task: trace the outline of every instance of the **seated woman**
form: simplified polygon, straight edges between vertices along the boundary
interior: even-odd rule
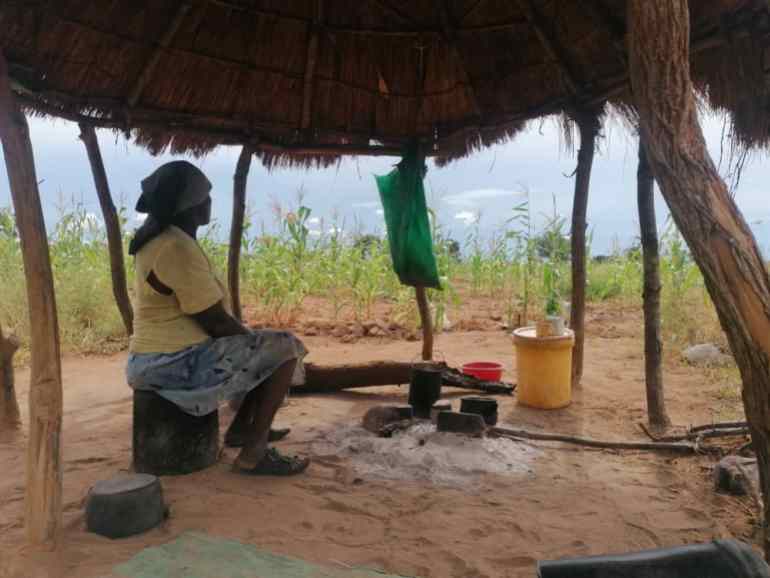
[[[133,388],[153,390],[189,414],[199,416],[215,411],[221,402],[242,398],[242,402],[225,437],[227,445],[242,447],[233,468],[238,472],[261,475],[292,475],[305,471],[310,460],[284,456],[268,447],[273,419],[293,380],[302,378],[302,360],[307,352],[302,343],[290,333],[277,331],[251,331],[230,315],[227,295],[195,237],[198,227],[209,223],[211,209],[210,182],[200,170],[186,161],[175,161],[163,165],[141,182],[142,193],[135,210],[148,216],[131,241],[128,252],[135,257],[135,318],[127,369],[128,382]]]

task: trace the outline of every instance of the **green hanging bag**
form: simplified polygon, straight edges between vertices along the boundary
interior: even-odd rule
[[[403,285],[420,286],[440,289],[440,286],[423,184],[423,177],[426,170],[422,156],[412,150],[406,153],[395,169],[385,176],[375,176],[383,207],[391,254],[395,271]]]

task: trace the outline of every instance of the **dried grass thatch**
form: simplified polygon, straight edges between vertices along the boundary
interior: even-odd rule
[[[625,0],[113,0],[107,4],[93,0],[6,0],[0,4],[0,41],[24,105],[32,110],[130,132],[137,142],[155,153],[165,150],[203,154],[220,144],[252,143],[267,166],[325,166],[341,154],[396,154],[414,138],[441,163],[513,137],[529,119],[615,102],[629,103],[625,47]],[[691,0],[694,80],[711,105],[732,114],[738,140],[747,145],[765,144],[769,138],[764,59],[770,28],[770,10],[767,0]]]

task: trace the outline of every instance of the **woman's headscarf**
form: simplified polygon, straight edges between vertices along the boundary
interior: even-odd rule
[[[135,209],[139,213],[145,213],[149,216],[136,232],[129,246],[129,254],[134,255],[147,243],[158,235],[173,222],[175,217],[186,210],[203,203],[208,199],[212,184],[197,167],[186,161],[172,161],[161,166],[150,175],[141,181],[142,192]]]

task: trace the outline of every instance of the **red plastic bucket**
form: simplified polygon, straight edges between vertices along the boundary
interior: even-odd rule
[[[502,377],[503,369],[501,364],[494,362],[482,362],[480,361],[464,364],[461,369],[464,374],[473,376],[484,381],[500,381]]]

